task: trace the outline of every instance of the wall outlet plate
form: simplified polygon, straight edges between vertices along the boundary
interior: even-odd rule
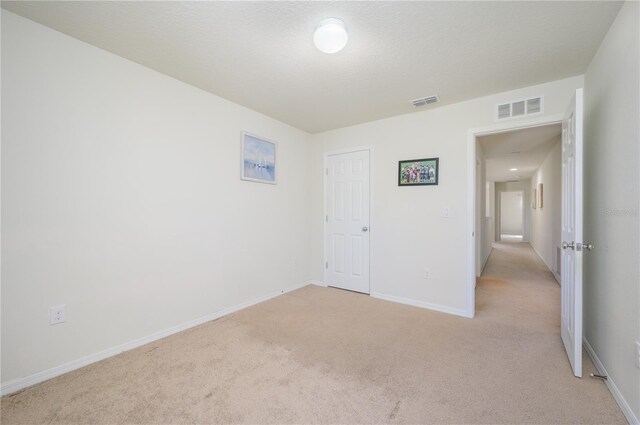
[[[58,305],[50,307],[49,311],[50,315],[50,325],[62,323],[66,321],[66,305]]]
[[[423,274],[423,278],[425,279],[429,279],[431,276],[430,269],[426,268],[425,267]]]

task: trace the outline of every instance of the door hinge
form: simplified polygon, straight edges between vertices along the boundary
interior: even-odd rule
[[[328,269],[328,262],[325,262],[325,268]]]
[[[328,215],[325,216],[325,221],[328,222]]]

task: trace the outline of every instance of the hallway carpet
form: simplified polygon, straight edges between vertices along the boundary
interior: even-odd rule
[[[477,318],[468,319],[380,300],[341,290],[309,286],[29,388],[1,399],[1,418],[3,425],[22,423],[35,424],[81,423],[85,424],[246,423],[527,423],[624,424],[625,420],[604,384],[596,379],[574,379],[559,336],[559,286],[527,244],[496,244],[485,273],[477,285]],[[595,369],[585,358],[585,377]]]

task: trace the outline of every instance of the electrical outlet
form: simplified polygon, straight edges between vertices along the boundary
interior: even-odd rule
[[[425,268],[423,272],[423,278],[425,279],[429,279],[431,276],[430,269],[426,268]]]
[[[637,341],[635,344],[635,357],[636,365],[639,369],[640,367],[640,342]]]
[[[60,305],[56,306],[50,307],[49,311],[50,315],[50,325],[52,325],[62,323],[66,321],[66,305]]]
[[[297,265],[297,259],[295,258],[293,258],[292,263],[292,268],[295,269],[296,269]]]

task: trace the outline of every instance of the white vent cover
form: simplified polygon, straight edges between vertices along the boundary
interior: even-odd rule
[[[541,97],[535,97],[537,98],[528,99],[527,102],[527,113],[529,114],[541,112]]]
[[[439,100],[439,96],[437,95],[433,95],[426,97],[412,100],[411,102],[414,107],[419,107],[438,102]]]
[[[500,120],[508,118],[517,117],[534,114],[542,112],[542,108],[543,100],[542,96],[538,96],[532,98],[517,100],[507,103],[497,105],[497,119]]]

